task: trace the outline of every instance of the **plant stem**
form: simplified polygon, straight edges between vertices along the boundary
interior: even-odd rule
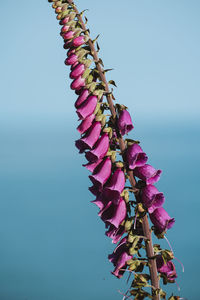
[[[151,231],[149,227],[149,224],[147,214],[143,217],[142,224],[144,236],[148,239],[145,242],[146,248],[146,252],[149,264],[149,267],[151,279],[151,283],[153,287],[152,290],[153,300],[158,300],[160,299],[159,295],[155,295],[154,292],[155,289],[159,289],[159,281],[156,263],[156,261],[154,257],[154,253],[152,241]],[[105,74],[103,70],[99,61],[98,55],[93,42],[92,42],[91,38],[89,38],[88,43],[90,47],[92,55],[102,81],[105,85],[105,91],[109,94],[106,94],[106,96],[112,116],[115,121],[116,118],[116,112],[110,92],[107,80],[106,79]],[[88,31],[83,20],[72,0],[68,0],[68,4],[73,4],[74,11],[76,12],[77,16],[78,19],[84,31]],[[136,181],[133,175],[133,171],[128,171],[129,180],[133,188],[135,187],[136,183]],[[120,134],[119,139],[119,143],[121,152],[124,153],[124,152],[126,148],[125,143],[122,136]]]

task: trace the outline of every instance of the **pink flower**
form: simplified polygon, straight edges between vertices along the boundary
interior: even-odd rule
[[[89,116],[94,113],[95,109],[96,109],[97,101],[98,100],[96,96],[91,96],[87,98],[87,100],[82,103],[79,107],[76,112],[78,115],[80,119],[84,119],[88,117]]]
[[[107,186],[104,188],[103,193],[104,197],[105,197],[110,200],[114,203],[118,203],[119,199],[120,199],[120,195],[122,192],[124,188],[125,184],[125,176],[123,171],[119,168],[114,172]]]
[[[132,257],[133,256],[128,254],[127,239],[125,238],[123,238],[120,242],[118,246],[117,246],[112,254],[108,256],[110,262],[112,262],[115,267],[114,271],[111,273],[120,279],[123,275],[127,266],[127,261],[131,259]]]
[[[108,229],[105,234],[107,234],[105,235],[112,239],[112,243],[116,244],[116,242],[117,244],[125,232],[124,226],[119,226],[119,228],[117,228],[113,225],[110,225],[106,224],[106,226]]]
[[[136,167],[134,170],[134,175],[144,181],[146,181],[146,184],[153,184],[159,180],[162,172],[161,170],[157,170],[152,167],[151,165],[147,164],[144,165],[140,167]]]
[[[104,133],[101,137],[97,142],[95,145],[94,149],[86,153],[86,159],[90,162],[95,162],[102,158],[107,154],[109,146],[109,138],[107,133]]]
[[[93,172],[98,165],[102,162],[102,159],[99,159],[98,161],[90,163],[90,162],[86,164],[83,164],[83,166],[87,168],[90,172]]]
[[[95,116],[96,115],[92,114],[90,116],[83,120],[77,128],[78,132],[81,134],[85,133],[91,126],[93,122],[94,118],[95,120]]]
[[[157,208],[162,206],[165,200],[163,193],[160,193],[155,186],[154,186],[150,184],[148,185],[142,189],[142,203],[144,203],[145,207],[148,208],[149,213],[153,213],[153,211]]]
[[[175,221],[175,219],[170,217],[163,207],[162,207],[155,209],[150,215],[151,222],[152,222],[155,227],[157,231],[161,233],[167,229],[169,229],[174,225]]]
[[[70,87],[71,87],[72,90],[80,90],[81,88],[85,86],[85,79],[80,76],[78,77],[72,82]]]
[[[69,25],[65,25],[61,28],[61,32],[64,33],[65,33],[69,30],[70,26]]]
[[[72,42],[72,44],[74,47],[78,47],[84,44],[85,42],[85,37],[83,36],[79,36],[75,38],[74,38]]]
[[[76,54],[71,54],[67,59],[66,57],[65,64],[68,65],[73,65],[73,64],[78,62],[78,58]]]
[[[98,190],[101,189],[108,179],[110,177],[112,164],[110,158],[108,157],[102,161],[94,171],[92,175],[89,176],[89,177],[92,182],[96,187]]]
[[[80,150],[80,152],[81,154],[84,150],[89,148],[90,149],[92,148],[98,139],[100,135],[101,129],[101,123],[99,122],[94,122],[84,137],[80,139],[75,142],[76,147]]]
[[[65,18],[61,20],[61,25],[64,25],[68,23],[70,18],[69,17],[65,17]]]
[[[165,263],[162,257],[162,255],[157,255],[156,258],[156,262],[159,274],[160,272],[161,274],[166,276],[169,281],[174,281],[177,277],[177,275],[175,267],[173,263],[174,262],[168,261]]]
[[[73,32],[75,31],[69,31],[67,32],[62,34],[63,39],[65,40],[69,40],[73,38],[75,33]]]
[[[126,134],[134,128],[134,127],[132,123],[131,117],[128,111],[126,110],[122,110],[119,116],[117,124],[118,124],[118,127],[121,134],[124,135]]]
[[[104,221],[103,222],[111,224],[118,228],[119,226],[126,217],[127,210],[126,209],[126,204],[123,198],[120,198],[119,203],[117,204],[115,204],[111,201],[109,201],[105,208],[104,208],[100,211],[98,215],[102,217],[100,218]]]
[[[88,97],[90,93],[89,90],[85,89],[83,89],[80,94],[78,98],[75,103],[75,107],[78,108]],[[91,101],[91,98],[90,99]]]
[[[85,65],[83,64],[77,64],[73,69],[70,74],[70,78],[73,79],[77,78],[78,77],[84,73],[85,71]]]
[[[126,154],[126,156],[129,168],[132,169],[136,168],[134,167],[139,167],[144,165],[148,159],[147,155],[143,151],[141,147],[136,143],[135,143],[128,147]]]

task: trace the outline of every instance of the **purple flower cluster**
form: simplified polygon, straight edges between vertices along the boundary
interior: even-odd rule
[[[109,106],[104,100],[105,90],[100,78],[96,74],[91,66],[95,61],[87,57],[92,54],[88,47],[90,39],[87,31],[82,29],[70,4],[62,4],[62,1],[54,1],[53,7],[54,7],[62,26],[60,34],[64,41],[64,48],[68,50],[65,64],[70,67],[71,88],[77,95],[77,99],[75,103],[76,112],[80,121],[77,129],[81,136],[74,142],[80,153],[84,153],[87,161],[84,167],[92,173],[88,176],[92,184],[89,190],[96,198],[93,202],[99,209],[98,215],[105,224],[106,230],[106,235],[111,238],[113,243],[118,244],[114,251],[109,257],[115,268],[112,273],[119,278],[122,276],[127,266],[127,262],[132,259],[130,248],[133,247],[133,243],[129,238],[129,233],[132,232],[132,224],[128,227],[124,225],[131,220],[129,213],[130,208],[130,204],[125,195],[126,190],[125,186],[127,177],[129,172],[133,172],[133,176],[140,181],[137,203],[142,203],[145,213],[149,213],[150,218],[156,233],[161,234],[172,227],[175,221],[174,219],[170,217],[163,207],[165,197],[154,185],[160,178],[161,170],[157,170],[149,164],[147,164],[148,158],[146,154],[138,143],[134,141],[127,143],[127,147],[123,154],[124,163],[121,165],[116,163],[116,154],[119,147],[119,138],[130,132],[134,128],[130,114],[123,105],[119,109],[115,108],[117,113],[115,122],[111,122],[104,113],[104,109]],[[173,281],[176,277],[176,273],[174,265],[170,260],[166,264],[161,255],[157,255],[156,259],[158,272],[169,280]],[[124,237],[125,232],[128,235]]]

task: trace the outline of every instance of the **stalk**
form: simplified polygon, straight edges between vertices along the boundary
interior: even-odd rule
[[[148,259],[148,263],[151,280],[152,290],[152,294],[153,300],[159,300],[160,298],[159,293],[157,296],[155,293],[156,290],[159,289],[159,280],[156,262],[153,248],[151,230],[149,226],[149,225],[147,214],[143,217],[142,223],[143,233],[146,238],[145,241],[146,250],[146,254]],[[113,118],[113,122],[117,121],[116,120],[116,111],[113,102],[108,83],[103,69],[99,61],[98,54],[93,43],[91,38],[89,38],[88,43],[91,50],[91,53],[94,59],[94,61],[99,72],[100,77],[102,81],[105,85],[105,91],[107,92],[106,96],[109,106]],[[77,17],[84,31],[87,31],[87,29],[80,14],[73,1],[72,0],[68,0],[68,4],[69,3],[74,6],[73,7],[77,15]],[[123,138],[119,132],[118,133],[119,143],[121,152],[124,153],[124,152],[126,148]],[[131,185],[134,189],[136,185],[136,181],[133,175],[133,171],[128,171],[129,180]],[[124,163],[126,163],[125,160]]]

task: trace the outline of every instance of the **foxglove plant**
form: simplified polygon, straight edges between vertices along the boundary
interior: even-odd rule
[[[160,277],[164,284],[175,282],[177,275],[173,261],[174,255],[172,250],[163,249],[157,244],[153,245],[151,231],[159,238],[164,238],[167,230],[173,226],[175,220],[169,216],[163,207],[165,199],[163,194],[154,185],[160,178],[161,170],[157,170],[147,163],[148,157],[137,141],[124,137],[134,129],[131,117],[126,106],[119,104],[113,104],[115,99],[109,85],[116,85],[113,80],[107,81],[102,60],[98,56],[99,47],[98,43],[90,38],[87,23],[87,18],[83,21],[83,12],[79,13],[73,0],[48,0],[52,5],[62,28],[60,34],[64,41],[64,49],[68,49],[65,64],[70,67],[71,88],[79,96],[74,104],[80,121],[77,129],[81,136],[75,143],[80,153],[84,153],[87,161],[84,167],[92,173],[88,176],[93,185],[89,189],[96,198],[92,203],[96,204],[99,209],[98,215],[105,224],[106,236],[110,238],[114,244],[118,244],[112,254],[107,257],[114,266],[113,275],[120,279],[126,272],[134,276],[130,288],[123,299],[133,297],[139,300],[148,297],[155,300],[162,298],[166,299],[166,293],[160,288]],[[140,249],[145,249],[147,257],[141,257]],[[173,295],[168,299],[173,300],[181,298]],[[149,217],[153,225],[151,230],[149,224]],[[148,274],[143,272],[144,268],[149,270]],[[109,110],[110,114],[105,113]]]

